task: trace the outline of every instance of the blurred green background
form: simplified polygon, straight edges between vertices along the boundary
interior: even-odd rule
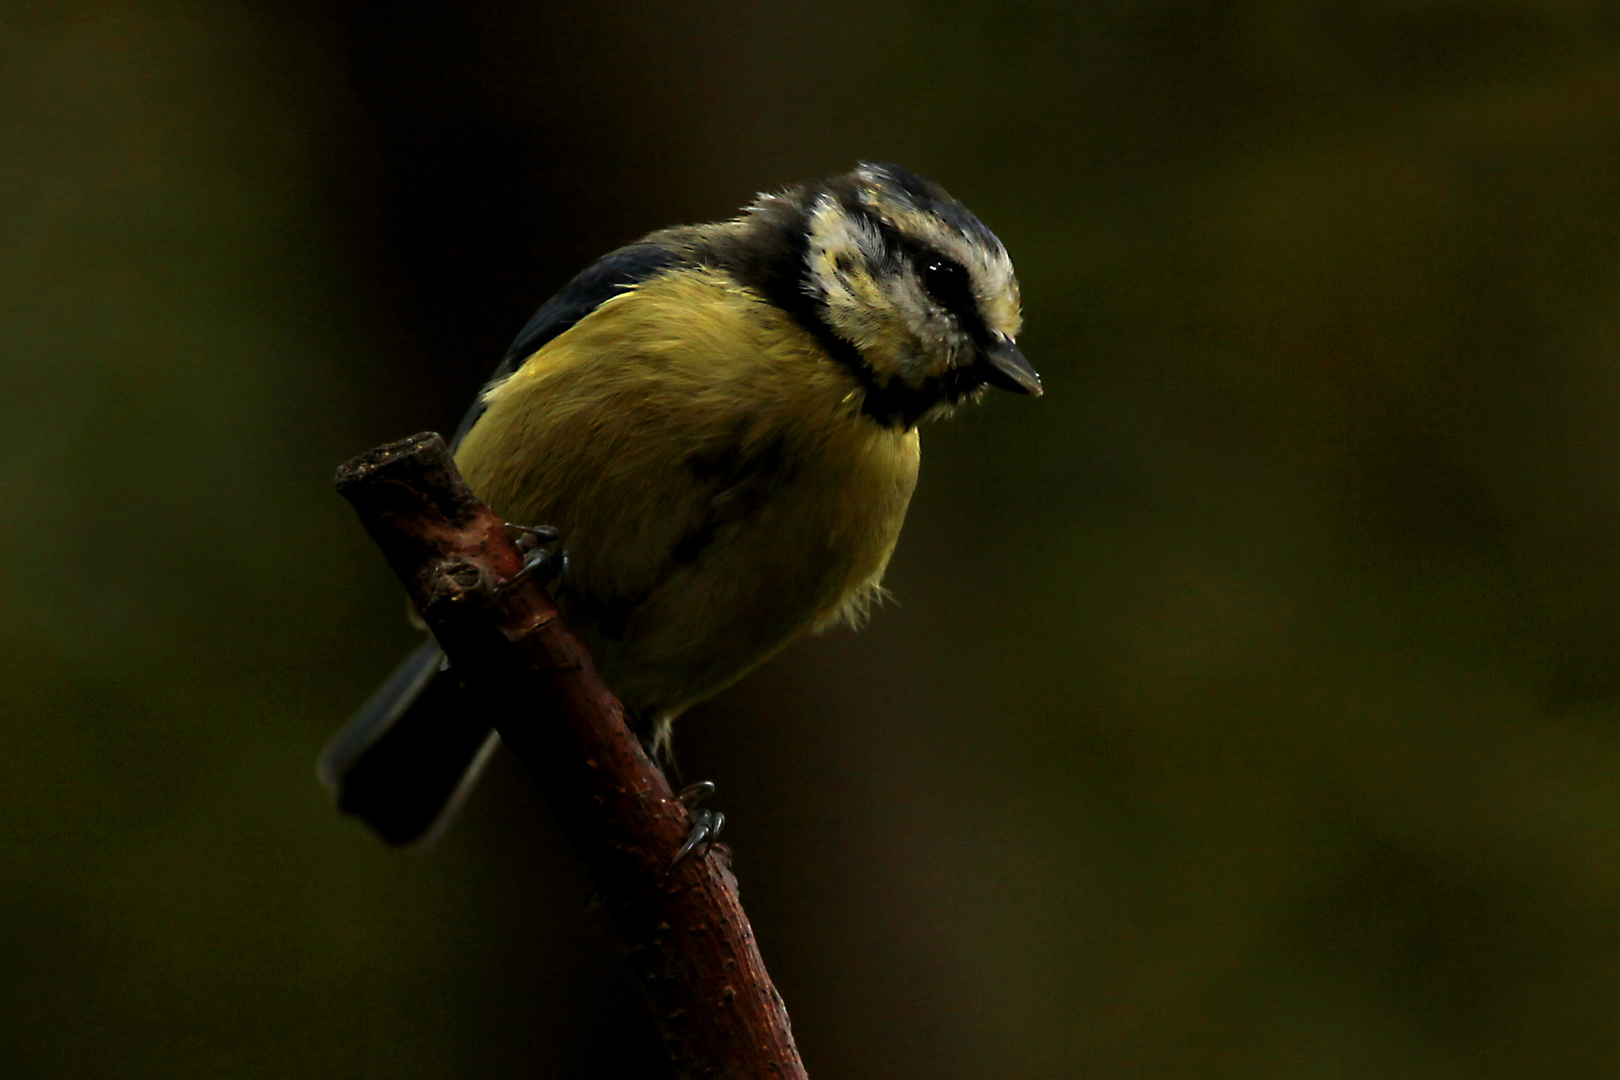
[[[656,226],[726,216],[758,190],[890,158],[943,182],[1002,236],[1020,268],[1041,401],[1007,397],[927,431],[922,483],[889,581],[898,597],[865,630],[812,640],[681,722],[676,741],[688,774],[718,781],[744,897],[816,1077],[1594,1077],[1620,1068],[1620,3],[1591,0],[1098,0],[1090,3],[468,4],[145,0],[46,4],[12,0],[0,31],[0,1072],[9,1077],[661,1077],[663,1058],[618,948],[528,780],[502,758],[454,830],[431,852],[391,852],[333,812],[312,771],[320,745],[410,641],[395,585],[329,483],[341,459],[425,427],[447,430],[536,304],[593,257]]]

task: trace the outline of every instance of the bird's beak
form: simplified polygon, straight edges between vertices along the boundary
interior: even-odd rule
[[[988,384],[1004,390],[1023,393],[1032,396],[1040,396],[1043,392],[1039,376],[1012,340],[999,335],[993,342],[982,350],[979,364],[985,380]]]

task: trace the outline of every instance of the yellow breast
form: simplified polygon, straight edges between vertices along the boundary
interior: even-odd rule
[[[652,719],[669,716],[729,685],[806,630],[855,613],[877,590],[916,481],[918,434],[880,427],[860,414],[859,383],[788,316],[718,272],[687,271],[662,276],[614,298],[550,343],[486,395],[487,411],[467,436],[456,457],[473,488],[511,522],[557,525],[571,558],[557,598],[571,624],[586,638],[611,685],[628,706]]]

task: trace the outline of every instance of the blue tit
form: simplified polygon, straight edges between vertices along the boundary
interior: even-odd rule
[[[995,235],[941,187],[897,166],[863,164],[851,173],[761,196],[729,222],[665,229],[603,257],[542,306],[519,335],[456,434],[455,459],[474,491],[509,523],[556,526],[567,549],[566,568],[552,588],[559,607],[650,745],[667,748],[671,722],[683,711],[736,682],[805,632],[860,620],[876,599],[918,475],[920,424],[978,398],[987,386],[1038,396],[1041,382],[1014,342],[1021,326],[1019,289],[1008,253]],[[411,843],[436,835],[465,795],[497,740],[430,639],[407,658],[328,747],[319,769],[344,811],[365,819],[388,843]]]

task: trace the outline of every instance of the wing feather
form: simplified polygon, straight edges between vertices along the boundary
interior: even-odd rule
[[[509,375],[529,357],[579,322],[606,301],[682,262],[681,257],[659,244],[640,242],[619,249],[605,256],[579,274],[540,307],[518,334],[484,389]],[[484,396],[481,391],[459,426],[451,445],[454,451],[485,411]]]

